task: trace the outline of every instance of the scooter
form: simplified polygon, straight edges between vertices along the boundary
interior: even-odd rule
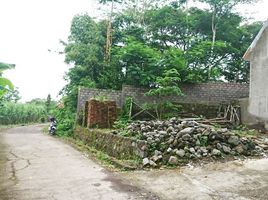
[[[57,127],[56,129],[57,123],[55,119],[51,119],[50,122],[51,120],[51,124],[49,128],[49,132],[51,135],[55,135],[56,133],[56,131]]]

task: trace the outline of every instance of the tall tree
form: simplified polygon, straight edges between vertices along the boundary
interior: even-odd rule
[[[213,49],[216,39],[217,30],[219,25],[220,20],[225,17],[229,15],[237,5],[241,4],[257,2],[259,0],[198,0],[198,1],[206,3],[209,5],[211,14],[211,22],[212,40],[212,49]]]

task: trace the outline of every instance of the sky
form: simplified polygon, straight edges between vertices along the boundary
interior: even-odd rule
[[[22,102],[28,101],[34,98],[46,98],[48,94],[51,94],[52,98],[56,99],[59,92],[66,83],[63,78],[64,75],[70,66],[64,63],[64,56],[53,52],[63,49],[58,40],[67,40],[72,19],[74,15],[87,12],[90,16],[97,17],[102,15],[96,2],[96,0],[5,0],[0,0],[0,61],[8,63],[16,64],[16,69],[5,71],[4,76],[10,79],[18,89],[22,98]],[[267,11],[268,5],[268,0],[262,0],[253,6],[241,6],[237,9],[245,16],[257,20],[265,21],[268,17]],[[50,53],[48,49],[52,50]]]

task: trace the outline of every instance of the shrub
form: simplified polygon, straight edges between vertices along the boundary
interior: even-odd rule
[[[6,102],[1,106],[0,113],[0,124],[4,125],[15,124],[29,123],[38,122],[43,122],[46,117],[46,115],[47,115],[45,106],[39,105],[30,104],[14,103]]]

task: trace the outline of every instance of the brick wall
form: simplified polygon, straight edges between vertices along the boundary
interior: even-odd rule
[[[85,120],[87,125],[87,127],[92,128],[92,127],[105,128],[111,128],[117,117],[116,112],[116,105],[115,101],[106,101],[102,102],[95,100],[91,100],[86,102],[86,108],[89,109],[85,111],[85,116],[87,119]]]
[[[249,84],[229,83],[218,83],[213,83],[187,84],[181,85],[181,89],[184,95],[179,97],[175,96],[170,98],[172,101],[180,103],[191,103],[214,104],[227,103],[231,101],[237,100],[249,96]],[[83,110],[86,101],[99,95],[103,95],[107,96],[109,100],[116,101],[117,107],[122,107],[126,97],[130,96],[134,98],[135,102],[142,104],[148,102],[152,102],[157,101],[157,99],[150,97],[145,96],[144,93],[148,91],[148,89],[141,88],[137,88],[130,86],[126,85],[122,87],[122,91],[110,90],[91,89],[81,88],[79,89],[78,104],[77,110],[79,111]]]

